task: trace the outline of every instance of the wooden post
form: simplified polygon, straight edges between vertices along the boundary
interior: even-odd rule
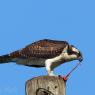
[[[62,79],[58,77],[52,76],[41,76],[34,78],[27,81],[26,84],[26,95],[65,95],[65,81]]]

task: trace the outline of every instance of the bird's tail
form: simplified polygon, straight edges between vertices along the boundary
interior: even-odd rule
[[[0,64],[4,63],[15,62],[16,61],[16,57],[17,58],[20,56],[19,51],[16,51],[12,52],[12,53],[0,56]]]
[[[12,59],[10,55],[8,54],[6,55],[4,55],[0,56],[0,64],[3,63],[7,63],[11,62],[11,58]]]

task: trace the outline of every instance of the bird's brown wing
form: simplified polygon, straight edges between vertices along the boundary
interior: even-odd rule
[[[27,57],[25,58],[29,57],[44,58],[52,58],[57,56],[60,55],[60,54],[62,51],[66,46],[67,45],[69,44],[65,41],[58,41],[54,40],[44,39],[45,40],[41,40],[33,43],[27,46],[20,51],[19,50],[20,53],[19,54],[23,57]]]
[[[18,50],[6,55],[0,56],[0,63],[14,62],[12,61],[16,62],[15,61],[20,58],[26,58],[24,59],[29,58],[30,58],[30,59],[34,57],[35,58],[45,58],[46,59],[55,57],[59,55],[60,55],[60,54],[66,46],[67,45],[69,44],[65,41],[58,41],[54,40],[44,39],[45,40],[41,40],[33,43],[20,50]]]

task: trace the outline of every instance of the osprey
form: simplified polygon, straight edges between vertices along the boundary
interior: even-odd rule
[[[42,40],[40,40],[33,43],[29,45],[22,49],[18,50],[6,55],[0,56],[0,63],[5,63],[14,62],[18,64],[27,66],[36,67],[46,67],[46,69],[48,73],[49,76],[53,76],[54,74],[53,72],[54,68],[60,65],[70,61],[77,60],[82,61],[83,57],[82,59],[82,55],[81,53],[75,46],[71,45],[66,41],[61,41],[46,39]]]

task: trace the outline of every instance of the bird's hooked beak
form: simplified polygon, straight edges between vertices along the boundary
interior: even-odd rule
[[[78,55],[78,59],[81,63],[83,61],[83,57],[81,52],[80,51]]]

